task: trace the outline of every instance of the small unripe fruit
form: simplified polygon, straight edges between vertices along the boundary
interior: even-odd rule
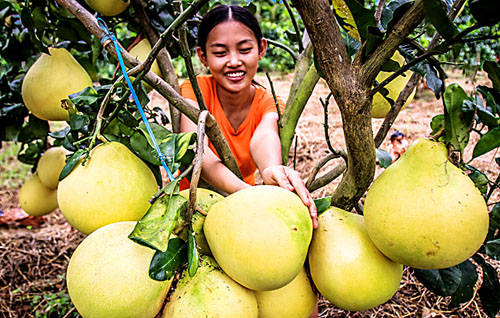
[[[41,182],[47,187],[51,189],[56,189],[58,185],[59,181],[59,176],[61,172],[65,165],[66,159],[66,151],[61,147],[54,147],[47,149],[40,159],[37,166],[37,173],[39,177]]]
[[[19,202],[22,209],[27,213],[33,216],[41,216],[49,213],[53,211],[58,207],[57,196],[57,191],[45,187],[41,182],[37,174],[35,174],[24,183],[19,192]]]

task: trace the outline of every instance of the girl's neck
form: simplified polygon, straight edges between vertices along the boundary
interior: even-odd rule
[[[216,85],[217,93],[220,102],[223,109],[225,113],[244,112],[249,109],[252,102],[255,92],[255,87],[252,85],[236,93],[230,92],[223,89],[218,85]]]

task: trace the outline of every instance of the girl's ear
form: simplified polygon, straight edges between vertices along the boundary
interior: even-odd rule
[[[259,54],[259,60],[263,58],[266,52],[267,46],[267,40],[264,38],[261,39]]]
[[[205,67],[208,67],[208,64],[206,56],[202,49],[198,46],[196,49],[197,54],[200,60]]]

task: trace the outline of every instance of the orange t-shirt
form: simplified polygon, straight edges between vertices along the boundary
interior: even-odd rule
[[[234,130],[226,116],[217,95],[216,82],[212,75],[207,76],[197,76],[199,86],[208,110],[214,117],[227,141],[230,148],[236,160],[245,182],[251,185],[255,185],[255,179],[254,174],[257,168],[250,154],[250,142],[253,135],[264,114],[271,112],[277,112],[276,105],[273,95],[269,93],[261,86],[255,85],[255,94],[247,116],[236,132]],[[180,85],[181,94],[184,98],[197,101],[190,81],[186,80]],[[284,110],[284,103],[279,99],[277,100],[281,110]],[[210,142],[209,147],[217,155],[215,149]]]

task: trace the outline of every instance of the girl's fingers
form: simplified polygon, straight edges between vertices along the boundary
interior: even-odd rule
[[[317,211],[316,206],[312,197],[309,191],[308,191],[299,175],[296,171],[285,167],[285,172],[293,187],[305,205],[309,208],[309,212],[312,219],[313,224],[313,228],[318,228]]]

